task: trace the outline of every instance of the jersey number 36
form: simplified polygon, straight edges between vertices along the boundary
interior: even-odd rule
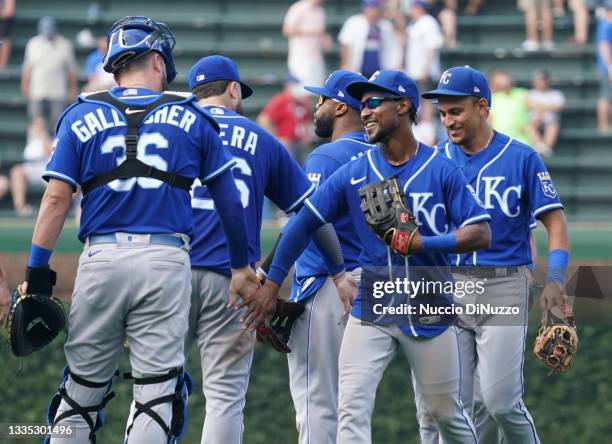
[[[166,161],[159,155],[146,153],[146,148],[151,146],[157,149],[167,149],[169,145],[167,140],[161,133],[149,133],[140,135],[138,139],[137,152],[137,158],[143,162],[160,170],[167,171],[168,166]],[[147,177],[139,177],[122,180],[118,179],[107,184],[113,191],[124,192],[131,190],[136,184],[144,189],[153,189],[158,188],[163,184],[159,180]],[[112,154],[115,149],[121,148],[124,154],[116,159],[117,165],[121,164],[126,159],[125,152],[125,138],[123,135],[109,136],[102,145],[101,150],[101,154]]]

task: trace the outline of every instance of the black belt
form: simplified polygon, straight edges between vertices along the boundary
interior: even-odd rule
[[[451,267],[451,271],[454,273],[479,278],[497,278],[506,277],[518,273],[520,267],[514,266],[503,267],[483,266],[463,266],[459,267]]]

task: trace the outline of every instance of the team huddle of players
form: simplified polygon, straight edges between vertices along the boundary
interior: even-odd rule
[[[399,346],[410,362],[422,442],[468,443],[479,442],[540,443],[534,423],[523,401],[522,373],[531,269],[530,232],[534,218],[541,220],[549,235],[549,274],[540,302],[545,312],[559,304],[569,248],[563,208],[543,162],[531,148],[492,129],[487,120],[492,97],[485,77],[474,68],[456,67],[445,70],[436,89],[421,95],[414,81],[400,71],[377,71],[369,80],[357,73],[334,71],[323,84],[305,87],[319,97],[314,115],[315,133],[331,140],[313,150],[302,169],[275,138],[242,115],[242,101],[254,92],[240,78],[235,62],[218,54],[202,58],[189,71],[190,94],[163,93],[176,74],[172,54],[175,39],[165,25],[144,17],[126,17],[111,27],[104,69],[114,74],[119,87],[102,94],[82,95],[60,118],[52,156],[43,177],[49,182],[36,224],[28,266],[30,276],[40,276],[47,266],[68,210],[73,189],[86,183],[79,239],[84,242],[70,312],[70,327],[65,347],[67,365],[60,388],[49,407],[49,423],[74,426],[72,437],[47,436],[50,443],[90,443],[100,427],[123,342],[128,339],[135,393],[124,438],[130,443],[170,443],[184,436],[190,377],[184,368],[185,350],[195,341],[200,352],[206,409],[202,443],[242,443],[244,405],[255,344],[255,328],[266,322],[274,310],[278,289],[294,264],[290,299],[305,307],[291,331],[288,365],[300,443],[371,443],[371,421],[377,385]],[[363,293],[369,281],[415,278],[414,269],[451,266],[454,281],[484,281],[487,295],[522,307],[523,322],[500,327],[493,314],[486,319],[453,315],[435,321],[410,315],[401,322],[373,314]],[[371,232],[362,212],[359,189],[394,177],[418,226],[403,256]],[[261,284],[253,269],[260,256],[260,233],[264,195],[288,213],[294,213],[267,261],[265,284]],[[436,101],[448,139],[431,148],[417,141],[413,133],[421,98]],[[453,305],[452,293],[414,296],[409,304]],[[190,191],[183,186],[185,181],[195,182]]]

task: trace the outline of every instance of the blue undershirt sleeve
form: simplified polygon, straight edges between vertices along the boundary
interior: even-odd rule
[[[229,168],[206,184],[209,191],[215,203],[215,207],[218,212],[227,241],[231,266],[233,268],[241,268],[248,265],[248,238],[244,212],[239,192],[236,186],[233,174]]]
[[[305,248],[315,231],[324,223],[318,218],[308,208],[303,207],[298,214],[291,218],[287,225],[285,226],[273,259],[267,278],[271,280],[280,286],[286,277],[291,267]]]
[[[345,270],[344,260],[342,252],[341,245],[334,228],[331,223],[327,223],[316,230],[313,236],[313,241],[321,253],[329,271],[331,276],[336,276]]]

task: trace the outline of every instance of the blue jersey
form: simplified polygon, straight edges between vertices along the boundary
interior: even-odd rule
[[[232,170],[245,212],[249,243],[249,263],[254,264],[260,257],[260,236],[264,196],[266,196],[280,208],[287,212],[291,212],[302,204],[303,200],[314,191],[315,186],[311,184],[302,170],[283,145],[269,133],[247,118],[225,108],[210,106],[205,108],[219,124],[221,141],[236,161]],[[214,209],[214,204],[207,187],[196,184],[192,191],[192,205],[195,222],[195,228],[190,255],[192,266],[207,268],[226,275],[231,273],[227,243],[218,213]]]
[[[600,44],[606,43],[612,47],[612,21],[607,20],[606,18],[603,18],[598,21],[596,29],[596,53],[597,67],[600,73],[604,76],[608,74],[608,70],[602,54],[600,48]]]
[[[345,134],[333,142],[322,145],[312,152],[305,162],[304,168],[309,178],[317,187],[341,167],[348,162],[364,155],[366,151],[376,146],[366,143],[367,137],[364,132],[353,132]],[[291,300],[299,301],[304,300],[316,293],[330,273],[320,252],[312,240],[296,262],[293,276],[294,282],[292,286]],[[333,225],[341,245],[346,269],[351,270],[359,267],[359,256],[361,252],[361,245],[358,239],[349,214],[347,213],[335,220]]]
[[[530,147],[496,131],[494,137],[487,148],[474,155],[468,155],[458,146],[448,141],[438,145],[445,155],[459,166],[478,197],[493,219],[490,225],[492,236],[491,248],[467,254],[453,255],[453,263],[457,265],[499,265],[506,266],[532,264],[531,250],[529,242],[530,230],[534,224],[534,219],[549,211],[563,208],[549,173],[539,155]]]
[[[82,201],[82,212],[79,238],[82,242],[91,234],[104,234],[118,232],[147,233],[179,233],[192,235],[192,219],[189,193],[152,178],[140,177],[113,181],[86,194]],[[234,162],[222,146],[214,120],[193,101],[192,95],[179,102],[161,105],[146,116],[138,131],[138,159],[159,169],[206,182],[232,166]],[[121,113],[111,105],[104,102],[89,101],[85,95],[65,111],[59,122],[53,151],[42,177],[47,180],[51,178],[63,180],[74,187],[113,169],[125,160],[125,139],[127,125]],[[140,105],[151,103],[159,97],[159,93],[147,89],[131,88],[114,88],[110,93],[119,100]]]
[[[335,221],[345,213],[349,213],[362,248],[359,263],[365,268],[387,267],[390,274],[394,267],[403,268],[407,266],[406,259],[390,251],[384,243],[368,228],[360,206],[359,188],[369,183],[373,183],[396,176],[406,194],[406,206],[417,219],[420,235],[432,236],[450,233],[453,226],[459,227],[491,219],[486,211],[479,205],[459,168],[437,151],[420,143],[417,152],[413,158],[398,167],[387,162],[379,148],[369,150],[365,155],[347,164],[335,173],[306,201],[306,205],[322,222]],[[411,256],[408,260],[410,267],[446,267],[450,265],[448,255],[437,252],[422,252]],[[434,336],[441,333],[448,326],[400,325],[403,331],[410,335]],[[434,302],[441,305],[451,305],[452,299],[451,294],[438,294]],[[354,303],[352,314],[357,317],[361,317],[361,294]],[[414,303],[427,302],[416,296]]]

